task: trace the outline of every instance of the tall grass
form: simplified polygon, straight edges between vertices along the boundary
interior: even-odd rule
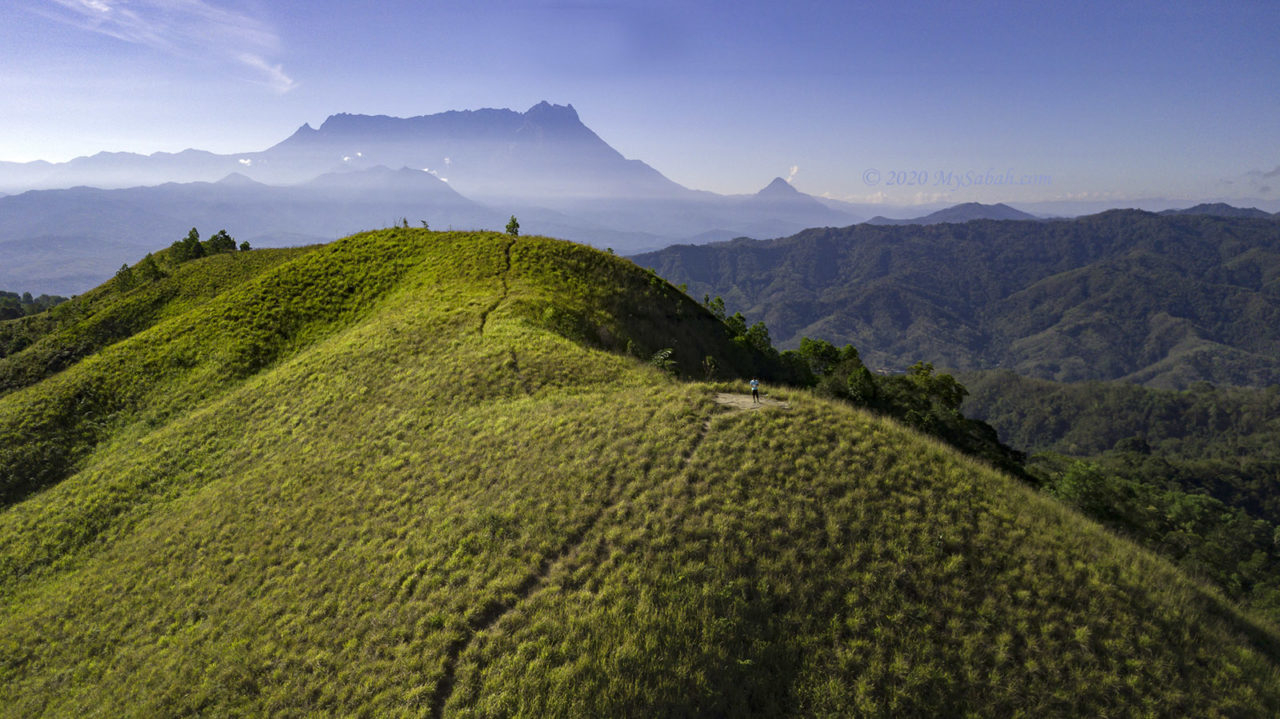
[[[17,431],[13,412],[90,381],[121,401],[111,422],[88,439],[45,436],[78,452],[64,473],[0,509],[0,715],[541,716],[1246,716],[1280,711],[1274,637],[1159,561],[1000,475],[890,421],[796,391],[786,393],[790,408],[734,413],[712,401],[715,385],[678,382],[619,349],[647,342],[728,356],[727,339],[698,339],[679,323],[699,321],[695,305],[617,258],[541,238],[396,230],[354,237],[285,262],[30,387],[0,398],[0,431]],[[168,373],[130,372],[148,361]],[[547,322],[547,308],[574,319]],[[193,364],[168,360],[185,348]]]

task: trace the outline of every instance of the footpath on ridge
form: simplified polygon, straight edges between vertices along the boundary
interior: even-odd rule
[[[768,408],[790,409],[790,404],[779,400],[773,399],[765,395],[761,396],[758,402],[754,402],[750,394],[725,393],[721,392],[716,394],[715,399],[717,403],[730,407],[737,411],[751,411]]]

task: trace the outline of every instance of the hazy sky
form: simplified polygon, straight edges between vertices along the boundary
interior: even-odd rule
[[[1086,198],[1116,201],[1153,197],[1221,199],[1280,210],[1280,2],[945,2],[941,3],[779,2],[352,2],[324,0],[4,0],[0,19],[0,160],[63,160],[101,150],[174,151],[192,147],[227,153],[265,149],[301,126],[340,112],[409,116],[485,106],[525,110],[541,100],[574,105],[584,122],[625,156],[643,160],[685,186],[725,193],[754,192],[777,176],[789,177],[800,191],[859,201],[1024,201]],[[1020,184],[991,186],[987,177]]]

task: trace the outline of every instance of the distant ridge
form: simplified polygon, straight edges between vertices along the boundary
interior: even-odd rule
[[[905,225],[918,224],[925,225],[943,223],[961,223],[979,219],[994,220],[1039,220],[1036,216],[1016,209],[1002,203],[990,205],[974,202],[968,202],[934,212],[924,216],[910,219],[893,219],[881,216],[877,216],[867,221],[868,224],[887,225]]]
[[[1167,210],[1157,213],[1161,215],[1205,215],[1221,217],[1261,219],[1275,219],[1280,213],[1274,215],[1253,207],[1245,208],[1240,208],[1224,203],[1202,203],[1189,208]]]
[[[507,109],[463,110],[404,118],[343,113],[331,115],[316,129],[305,123],[287,138],[266,150],[220,155],[198,150],[147,155],[123,152],[103,152],[62,163],[0,163],[0,190],[6,191],[89,186],[106,189],[156,185],[167,182],[213,182],[235,171],[255,181],[271,184],[296,184],[333,171],[370,168],[380,165],[429,169],[453,181],[470,196],[589,196],[674,197],[691,193],[641,161],[626,159],[583,124],[572,105],[556,105],[543,101],[523,113]]]
[[[1161,388],[1184,389],[1199,381],[1262,387],[1280,382],[1280,228],[1273,220],[1192,215],[1162,215],[1136,210],[1115,210],[1071,220],[1024,222],[984,221],[903,226],[858,225],[839,229],[811,229],[783,239],[672,247],[634,258],[674,282],[687,284],[694,295],[722,296],[728,306],[739,308],[750,323],[762,319],[782,346],[796,347],[805,335],[858,346],[868,364],[904,370],[922,357],[954,370],[1003,368],[1028,376],[1064,381],[1122,379]]]
[[[693,240],[785,236],[809,227],[848,226],[864,219],[854,206],[826,202],[800,192],[780,178],[753,195],[725,195],[686,188],[639,160],[625,158],[583,123],[575,107],[542,101],[523,112],[488,108],[406,117],[339,113],[314,127],[308,122],[267,150],[221,155],[195,150],[178,153],[101,153],[63,163],[0,163],[0,192],[20,192],[22,197],[0,196],[0,242],[5,244],[0,282],[40,280],[34,291],[67,295],[78,293],[111,276],[134,252],[107,249],[121,244],[145,251],[166,246],[197,226],[214,225],[257,247],[329,240],[363,229],[427,221],[432,228],[501,228],[515,214],[526,231],[565,238],[628,254]],[[52,236],[77,253],[75,268],[44,250]]]

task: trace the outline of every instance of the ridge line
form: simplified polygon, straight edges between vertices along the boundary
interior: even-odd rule
[[[498,276],[501,284],[501,293],[489,307],[482,311],[480,321],[480,330],[481,336],[486,332],[488,319],[491,313],[497,309],[507,299],[509,292],[508,276],[512,268],[511,257],[511,250],[518,238],[512,237],[506,241],[503,250],[503,257],[504,265]]]

